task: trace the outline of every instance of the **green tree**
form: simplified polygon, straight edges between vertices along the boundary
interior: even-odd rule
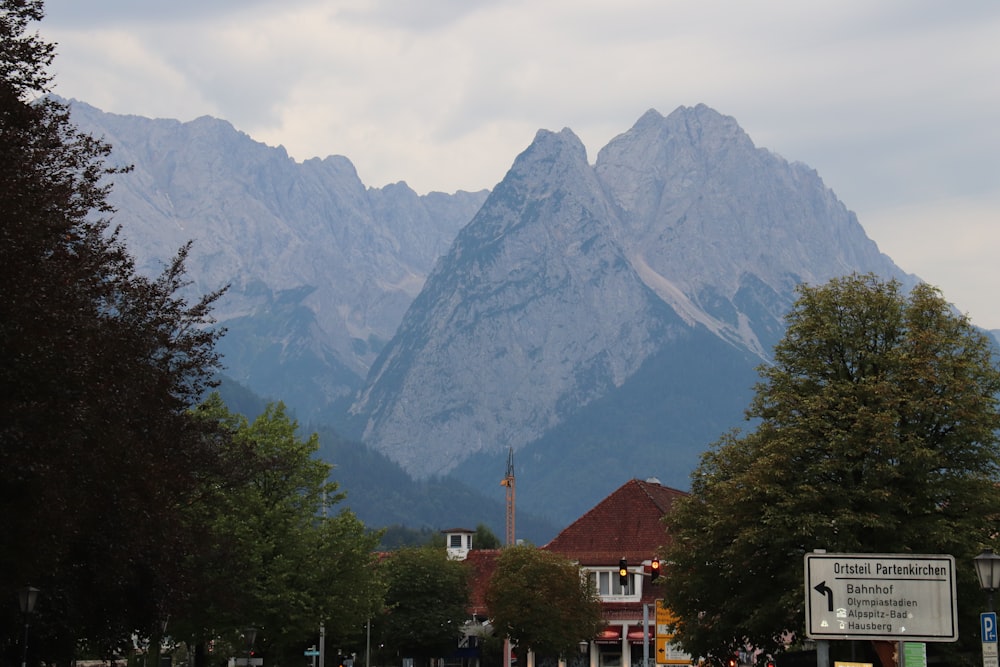
[[[444,549],[433,547],[407,547],[391,553],[380,563],[387,586],[384,610],[376,629],[389,656],[414,658],[425,663],[430,658],[451,655],[457,648],[463,625],[469,618],[467,607],[469,603],[469,574],[466,562],[449,560]]]
[[[772,652],[781,650],[788,637],[803,638],[803,555],[816,549],[839,552],[952,554],[957,560],[964,629],[976,627],[969,613],[981,600],[969,560],[997,536],[996,509],[1000,505],[997,396],[1000,380],[990,341],[963,317],[955,315],[936,289],[921,284],[904,296],[897,281],[884,282],[871,275],[853,275],[816,287],[800,287],[798,300],[787,318],[788,330],[775,350],[773,365],[764,366],[747,416],[760,422],[753,433],[728,433],[705,454],[692,477],[692,495],[678,501],[665,521],[672,541],[665,549],[664,602],[680,618],[676,635],[684,648],[695,655],[727,654],[747,644]]]
[[[256,646],[272,662],[290,662],[301,658],[303,648],[317,641],[320,622],[325,624],[328,638],[343,645],[357,639],[381,603],[383,592],[376,574],[374,550],[382,535],[367,530],[349,510],[331,513],[331,508],[345,497],[329,479],[331,465],[317,459],[318,439],[315,434],[302,441],[297,435],[298,426],[281,403],[272,404],[252,422],[229,412],[215,393],[196,410],[199,417],[218,423],[230,432],[233,451],[249,451],[260,465],[250,470],[235,484],[207,484],[206,489],[215,491],[190,507],[189,524],[202,533],[201,548],[193,553],[186,566],[191,578],[199,581],[198,595],[188,598],[178,611],[177,631],[172,633],[201,646],[208,640],[222,635],[238,646],[238,634],[247,626],[260,627]]]
[[[184,587],[178,567],[191,542],[180,510],[197,491],[204,471],[223,476],[230,464],[213,445],[212,425],[192,420],[189,411],[218,368],[210,310],[218,291],[191,305],[176,297],[184,281],[185,246],[157,279],[139,276],[116,228],[111,227],[107,178],[125,171],[106,165],[110,146],[76,130],[64,105],[46,97],[53,46],[27,30],[44,15],[41,0],[0,0],[0,282],[5,286],[0,311],[0,507],[5,549],[0,550],[0,598],[13,599],[17,588],[29,583],[43,589],[32,623],[38,657],[68,662],[82,640],[99,656],[125,650],[133,633],[157,625],[170,591]],[[10,633],[20,625],[6,607],[0,607],[0,626]]]
[[[487,588],[486,599],[496,634],[508,637],[519,646],[533,651],[540,656],[566,657],[577,654],[579,641],[594,638],[602,624],[602,609],[590,577],[582,576],[578,566],[560,555],[531,547],[519,546],[504,549],[497,562],[497,566]]]
[[[484,550],[499,549],[502,545],[500,540],[487,525],[481,523],[477,525],[475,533],[473,537],[472,545],[474,549],[480,549]]]

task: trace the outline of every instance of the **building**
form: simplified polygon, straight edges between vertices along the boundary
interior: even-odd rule
[[[633,479],[621,486],[542,547],[576,562],[593,580],[602,601],[605,623],[603,631],[587,645],[582,646],[582,664],[586,667],[640,667],[646,650],[651,662],[662,664],[691,664],[690,656],[661,641],[659,657],[655,640],[656,592],[650,581],[650,566],[658,551],[669,539],[662,521],[674,501],[686,493],[661,485],[656,479]],[[474,550],[471,541],[472,530],[457,528],[444,531],[450,557],[467,560],[471,568],[470,621],[466,628],[465,646],[476,645],[475,636],[491,632],[485,600],[485,590],[495,568],[499,550]],[[622,559],[626,560],[628,575],[627,585],[623,588],[619,582],[619,566]],[[527,656],[527,667],[533,667],[533,656]],[[463,658],[473,658],[475,654],[463,652]],[[648,634],[644,633],[644,620],[648,621]]]
[[[662,521],[676,499],[687,494],[661,485],[657,479],[631,479],[566,528],[542,548],[559,554],[578,563],[591,577],[601,598],[606,627],[584,650],[590,667],[628,667],[641,665],[647,645],[650,660],[665,664],[691,664],[691,658],[668,644],[659,646],[663,654],[657,656],[655,639],[656,591],[650,580],[650,566],[658,551],[669,539]],[[626,587],[619,584],[619,565],[624,558],[629,573]],[[648,636],[644,632],[644,619],[648,620]]]

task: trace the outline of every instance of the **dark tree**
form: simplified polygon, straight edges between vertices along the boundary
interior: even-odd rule
[[[469,617],[467,610],[470,592],[468,567],[465,562],[449,560],[444,549],[432,547],[404,548],[388,555],[380,565],[387,588],[384,612],[376,625],[375,631],[395,660],[405,657],[415,658],[425,665],[430,658],[450,656],[457,648],[463,624]]]
[[[210,422],[192,419],[190,411],[218,367],[209,311],[218,291],[190,306],[175,295],[184,284],[185,247],[157,279],[139,276],[111,218],[113,212],[107,201],[110,177],[126,170],[107,166],[110,146],[75,129],[66,106],[45,96],[54,47],[28,32],[29,24],[43,19],[41,0],[0,0],[0,285],[0,471],[0,520],[5,544],[0,553],[0,600],[14,600],[17,588],[30,583],[42,590],[32,625],[40,657],[67,662],[83,637],[94,651],[105,655],[120,649],[135,631],[146,632],[166,616],[169,593],[185,585],[176,566],[192,543],[179,509],[197,495],[200,474],[227,469]],[[15,634],[20,625],[4,603],[0,627]]]
[[[476,528],[472,543],[474,549],[488,550],[501,548],[502,544],[500,540],[486,524],[479,523]]]
[[[677,502],[666,520],[672,540],[666,551],[665,603],[680,619],[677,630],[680,644],[694,655],[726,655],[749,644],[769,652],[780,651],[789,639],[800,640],[804,629],[803,555],[816,549],[849,553],[941,553],[956,557],[964,640],[974,639],[975,613],[982,603],[970,560],[985,546],[995,546],[998,533],[996,509],[1000,506],[998,431],[1000,378],[991,342],[964,317],[956,315],[935,288],[920,284],[905,296],[897,283],[857,274],[816,287],[802,287],[771,365],[765,366],[747,417],[760,420],[755,432],[729,434],[704,455],[692,478],[692,495]]]

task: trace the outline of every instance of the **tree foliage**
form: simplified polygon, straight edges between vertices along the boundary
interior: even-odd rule
[[[425,661],[430,658],[451,655],[457,647],[463,625],[468,618],[467,607],[469,600],[469,572],[466,562],[448,559],[445,549],[431,547],[407,547],[389,554],[380,565],[387,587],[384,612],[378,620],[376,631],[388,654],[399,658],[410,657]]]
[[[300,441],[282,406],[273,406],[251,423],[227,411],[216,396],[195,411],[221,366],[214,346],[223,331],[212,326],[211,309],[222,288],[190,304],[178,296],[188,286],[184,266],[191,244],[183,246],[158,277],[138,275],[107,203],[111,180],[129,170],[108,165],[111,146],[76,129],[64,104],[46,96],[54,47],[27,30],[44,16],[42,0],[0,0],[0,282],[5,286],[0,306],[0,520],[5,544],[0,553],[0,598],[13,601],[18,588],[30,584],[42,590],[32,621],[31,661],[69,663],[81,649],[103,658],[128,652],[134,638],[157,637],[169,617],[171,635],[200,643],[208,637],[239,642],[239,631],[251,623],[262,627],[260,644],[277,656],[301,658],[301,643],[314,641],[321,621],[335,641],[359,635],[381,598],[371,553],[378,540],[348,511],[329,516],[325,508],[343,498],[328,480],[329,466],[316,460],[317,437]],[[0,606],[0,649],[3,661],[14,664],[19,624],[13,604]]]
[[[316,641],[320,622],[324,623],[329,637],[342,643],[355,638],[375,611],[383,595],[375,573],[374,549],[381,535],[367,532],[363,524],[347,509],[331,515],[330,508],[345,497],[329,479],[331,466],[314,457],[319,445],[315,434],[303,441],[297,435],[298,426],[280,403],[272,404],[252,422],[228,411],[215,393],[196,410],[199,417],[221,424],[229,433],[234,451],[249,451],[258,463],[238,480],[221,480],[205,486],[206,495],[190,507],[188,518],[192,528],[201,532],[200,548],[189,556],[187,569],[197,592],[174,611],[180,620],[173,634],[198,644],[220,636],[235,638],[244,626],[259,627],[257,646],[272,662],[301,657],[301,648]]]
[[[579,641],[595,637],[602,624],[602,609],[590,577],[582,576],[576,564],[555,553],[530,547],[519,546],[504,549],[497,562],[497,567],[488,585],[486,600],[497,633],[508,637],[518,645],[543,656],[564,657],[577,654]]]
[[[783,339],[775,349],[774,364],[760,368],[761,379],[746,416],[760,421],[753,433],[728,433],[705,454],[692,477],[692,495],[677,502],[665,521],[672,540],[664,552],[670,565],[664,586],[664,602],[679,618],[678,641],[693,655],[727,654],[748,644],[770,651],[780,650],[790,636],[801,639],[804,626],[803,555],[811,551],[878,553],[942,553],[956,556],[962,602],[980,601],[969,560],[997,535],[996,507],[1000,506],[997,396],[1000,378],[990,342],[963,317],[955,315],[936,289],[920,284],[904,296],[897,281],[884,282],[871,275],[853,275],[816,287],[801,287]],[[970,617],[962,627],[976,627]]]
[[[499,549],[502,545],[501,541],[491,529],[485,524],[479,523],[476,528],[472,543],[474,549],[480,549],[484,550],[491,549]]]
[[[105,655],[129,643],[132,633],[157,624],[167,592],[180,584],[177,566],[191,541],[180,513],[205,471],[226,470],[229,464],[216,450],[210,424],[193,420],[188,413],[219,366],[213,345],[221,332],[211,328],[210,308],[221,292],[211,293],[192,306],[175,296],[184,283],[185,246],[157,279],[139,276],[116,228],[111,227],[107,177],[126,171],[106,165],[110,146],[76,130],[65,106],[45,96],[54,47],[26,31],[43,16],[41,0],[1,0],[0,13],[0,278],[5,294],[0,301],[0,387],[0,521],[6,546],[0,553],[0,596],[14,600],[14,590],[29,583],[43,589],[33,625],[48,658],[68,660],[84,637],[93,651]]]

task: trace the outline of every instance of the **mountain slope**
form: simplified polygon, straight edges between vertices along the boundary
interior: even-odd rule
[[[459,235],[408,312],[395,339],[371,371],[368,387],[352,410],[369,416],[363,437],[420,478],[444,473],[473,452],[524,445],[558,424],[565,409],[588,403],[625,382],[659,341],[671,338],[684,323],[665,308],[630,267],[615,236],[615,219],[578,138],[566,129],[559,133],[540,132],[470,224]]]
[[[600,152],[595,166],[589,166],[583,146],[569,130],[539,133],[433,271],[390,344],[377,360],[352,411],[364,424],[363,439],[421,479],[452,472],[483,482],[500,467],[499,457],[513,445],[526,476],[535,475],[531,502],[554,510],[574,507],[572,479],[592,493],[604,478],[612,489],[622,475],[666,477],[676,483],[685,477],[708,443],[739,422],[754,379],[753,366],[764,362],[783,329],[782,317],[795,298],[796,284],[819,282],[854,271],[897,277],[907,286],[915,282],[877,250],[856,219],[811,170],[756,147],[734,121],[704,106],[679,109],[666,118],[652,110]]]
[[[154,274],[185,241],[196,241],[187,266],[197,295],[230,284],[215,313],[218,320],[232,329],[222,344],[228,374],[261,395],[283,399],[303,417],[317,418],[337,399],[355,391],[378,352],[391,336],[433,265],[485,199],[487,192],[418,195],[401,183],[378,189],[365,188],[348,158],[337,156],[297,163],[283,150],[258,143],[221,120],[204,117],[187,123],[108,114],[75,100],[71,105],[73,120],[81,129],[106,139],[114,147],[113,161],[134,166],[132,173],[118,176],[110,199],[140,270]]]
[[[720,335],[766,358],[784,329],[782,318],[790,306],[795,284],[817,283],[858,270],[899,277],[909,284],[913,283],[866,235],[856,217],[827,189],[816,172],[800,163],[791,163],[764,149],[757,148],[734,120],[700,104],[693,108],[681,107],[666,118],[651,109],[627,132],[613,139],[598,155],[595,170],[615,206],[621,211],[622,240],[632,265],[656,293],[690,322],[698,321]]]

